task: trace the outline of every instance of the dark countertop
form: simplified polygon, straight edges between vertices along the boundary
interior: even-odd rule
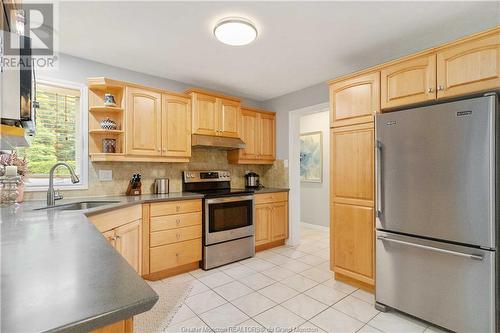
[[[84,211],[32,210],[45,206],[45,202],[39,201],[28,202],[20,205],[0,208],[1,226],[1,332],[84,332],[128,318],[148,310],[157,302],[158,296],[109,243],[85,216],[95,213],[146,202],[193,199],[201,198],[201,195],[190,193],[172,193],[167,195],[144,195],[136,197],[119,196],[115,197],[81,198],[57,202],[58,205],[77,201],[100,200],[115,200],[121,202]]]
[[[289,188],[276,188],[268,187],[265,187],[254,190],[255,195],[256,194],[263,193],[267,193],[284,192],[289,192]]]

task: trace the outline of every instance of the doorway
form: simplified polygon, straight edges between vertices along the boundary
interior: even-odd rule
[[[323,259],[329,259],[329,169],[329,149],[329,106],[327,102],[317,105],[292,111],[289,114],[289,174],[290,194],[289,198],[290,204],[290,234],[288,245],[304,247],[315,244],[323,248]],[[311,181],[301,182],[300,147],[301,133],[316,133],[321,132],[322,150],[322,168],[320,181],[316,175]]]

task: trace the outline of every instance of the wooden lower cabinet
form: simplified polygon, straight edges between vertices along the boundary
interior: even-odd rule
[[[332,253],[332,270],[336,272],[370,285],[374,285],[374,209],[370,207],[345,204],[333,203],[332,212],[332,220],[331,237],[333,246]]]
[[[143,205],[143,215],[145,230],[143,237],[144,250],[143,257],[143,268],[142,273],[145,278],[151,280],[159,279],[197,268],[202,258],[202,203],[200,199],[191,200],[152,203]]]
[[[288,197],[286,192],[282,192],[276,193],[255,194],[255,240],[256,250],[260,250],[284,244],[284,240],[288,238]]]
[[[117,322],[98,329],[91,332],[92,333],[133,333],[133,320],[134,319],[130,318],[129,319]]]

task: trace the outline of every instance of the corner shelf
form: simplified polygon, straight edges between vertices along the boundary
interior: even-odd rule
[[[94,106],[89,108],[89,112],[111,112],[113,113],[118,112],[122,112],[123,110],[124,109],[119,107],[103,106]]]
[[[94,130],[89,130],[89,133],[92,134],[114,134],[116,135],[121,134],[125,131],[121,130],[115,130],[97,129],[92,129]]]

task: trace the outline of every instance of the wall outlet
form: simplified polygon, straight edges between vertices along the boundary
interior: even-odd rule
[[[99,170],[98,173],[98,177],[100,181],[112,181],[112,170]]]
[[[283,160],[284,164],[284,167],[287,168],[289,167],[289,161],[290,160],[287,159]]]

